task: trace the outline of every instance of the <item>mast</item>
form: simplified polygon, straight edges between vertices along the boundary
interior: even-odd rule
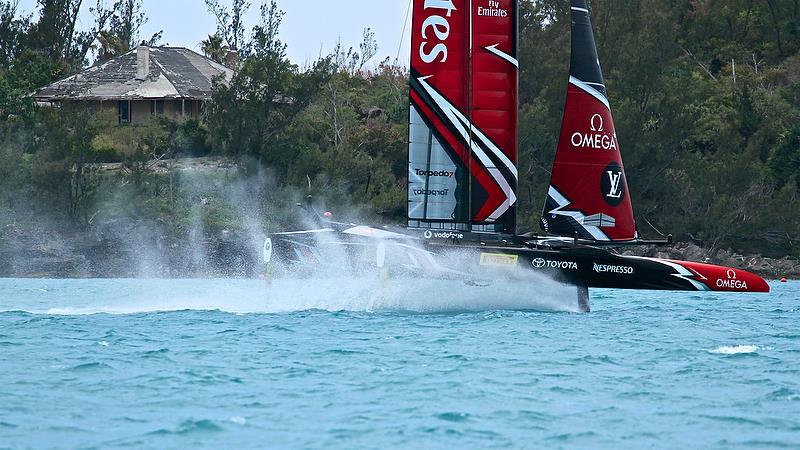
[[[417,228],[513,233],[516,225],[518,71],[516,59],[517,43],[517,0],[413,0],[412,43],[410,93],[409,142],[408,227]]]
[[[553,234],[599,241],[630,241],[638,237],[627,181],[606,89],[597,53],[587,0],[571,0],[571,19],[572,41],[569,83],[561,131],[547,197],[541,221],[544,230]]]

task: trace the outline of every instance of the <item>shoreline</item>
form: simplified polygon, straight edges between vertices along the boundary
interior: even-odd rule
[[[623,255],[649,257],[672,260],[690,261],[730,267],[751,272],[767,280],[779,280],[784,277],[790,280],[800,280],[800,260],[792,257],[774,258],[756,254],[741,254],[728,249],[707,249],[693,243],[683,242],[678,242],[668,246],[650,246],[635,248],[627,248],[619,253]]]
[[[171,236],[150,221],[118,221],[95,229],[60,232],[45,228],[25,230],[14,228],[0,236],[0,278],[89,279],[205,279],[210,278],[259,279],[263,272],[259,242],[263,242],[263,236],[245,232],[226,230],[201,236]],[[659,246],[630,247],[622,248],[619,253],[625,255],[689,261],[727,266],[752,272],[768,280],[779,280],[783,277],[800,281],[800,260],[791,257],[773,258],[755,254],[745,255],[722,249],[710,250],[691,243],[679,242],[667,247]]]

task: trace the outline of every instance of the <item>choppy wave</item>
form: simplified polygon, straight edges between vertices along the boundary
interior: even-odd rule
[[[728,355],[748,354],[755,353],[759,352],[759,347],[755,345],[738,345],[736,346],[724,346],[718,347],[709,351],[710,353]]]
[[[569,309],[575,298],[572,291],[555,284],[502,283],[484,287],[454,282],[431,286],[419,280],[402,280],[405,289],[395,289],[366,276],[357,279],[279,280],[269,289],[259,280],[0,280],[0,312],[0,340],[0,447],[19,448],[522,448],[541,443],[552,447],[597,448],[661,448],[666,443],[675,448],[800,447],[800,380],[796,311],[800,305],[800,285],[780,298],[757,295],[735,297],[744,306],[731,315],[732,302],[680,293],[593,291],[595,313],[586,315],[512,311],[544,307]],[[405,311],[459,311],[453,314],[410,314]]]

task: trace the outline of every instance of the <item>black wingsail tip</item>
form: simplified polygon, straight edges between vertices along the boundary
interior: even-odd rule
[[[602,70],[599,62],[589,9],[586,0],[571,0],[571,18],[572,38],[571,53],[570,76],[591,87],[600,93],[603,97],[607,96]]]
[[[587,0],[571,0],[571,8],[576,9],[582,10],[588,13],[588,4]]]

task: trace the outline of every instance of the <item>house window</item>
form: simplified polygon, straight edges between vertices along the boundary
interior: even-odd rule
[[[131,123],[130,116],[130,101],[118,101],[118,119],[120,124],[127,123]]]
[[[151,103],[151,114],[156,116],[165,114],[164,113],[164,100],[152,100]]]

